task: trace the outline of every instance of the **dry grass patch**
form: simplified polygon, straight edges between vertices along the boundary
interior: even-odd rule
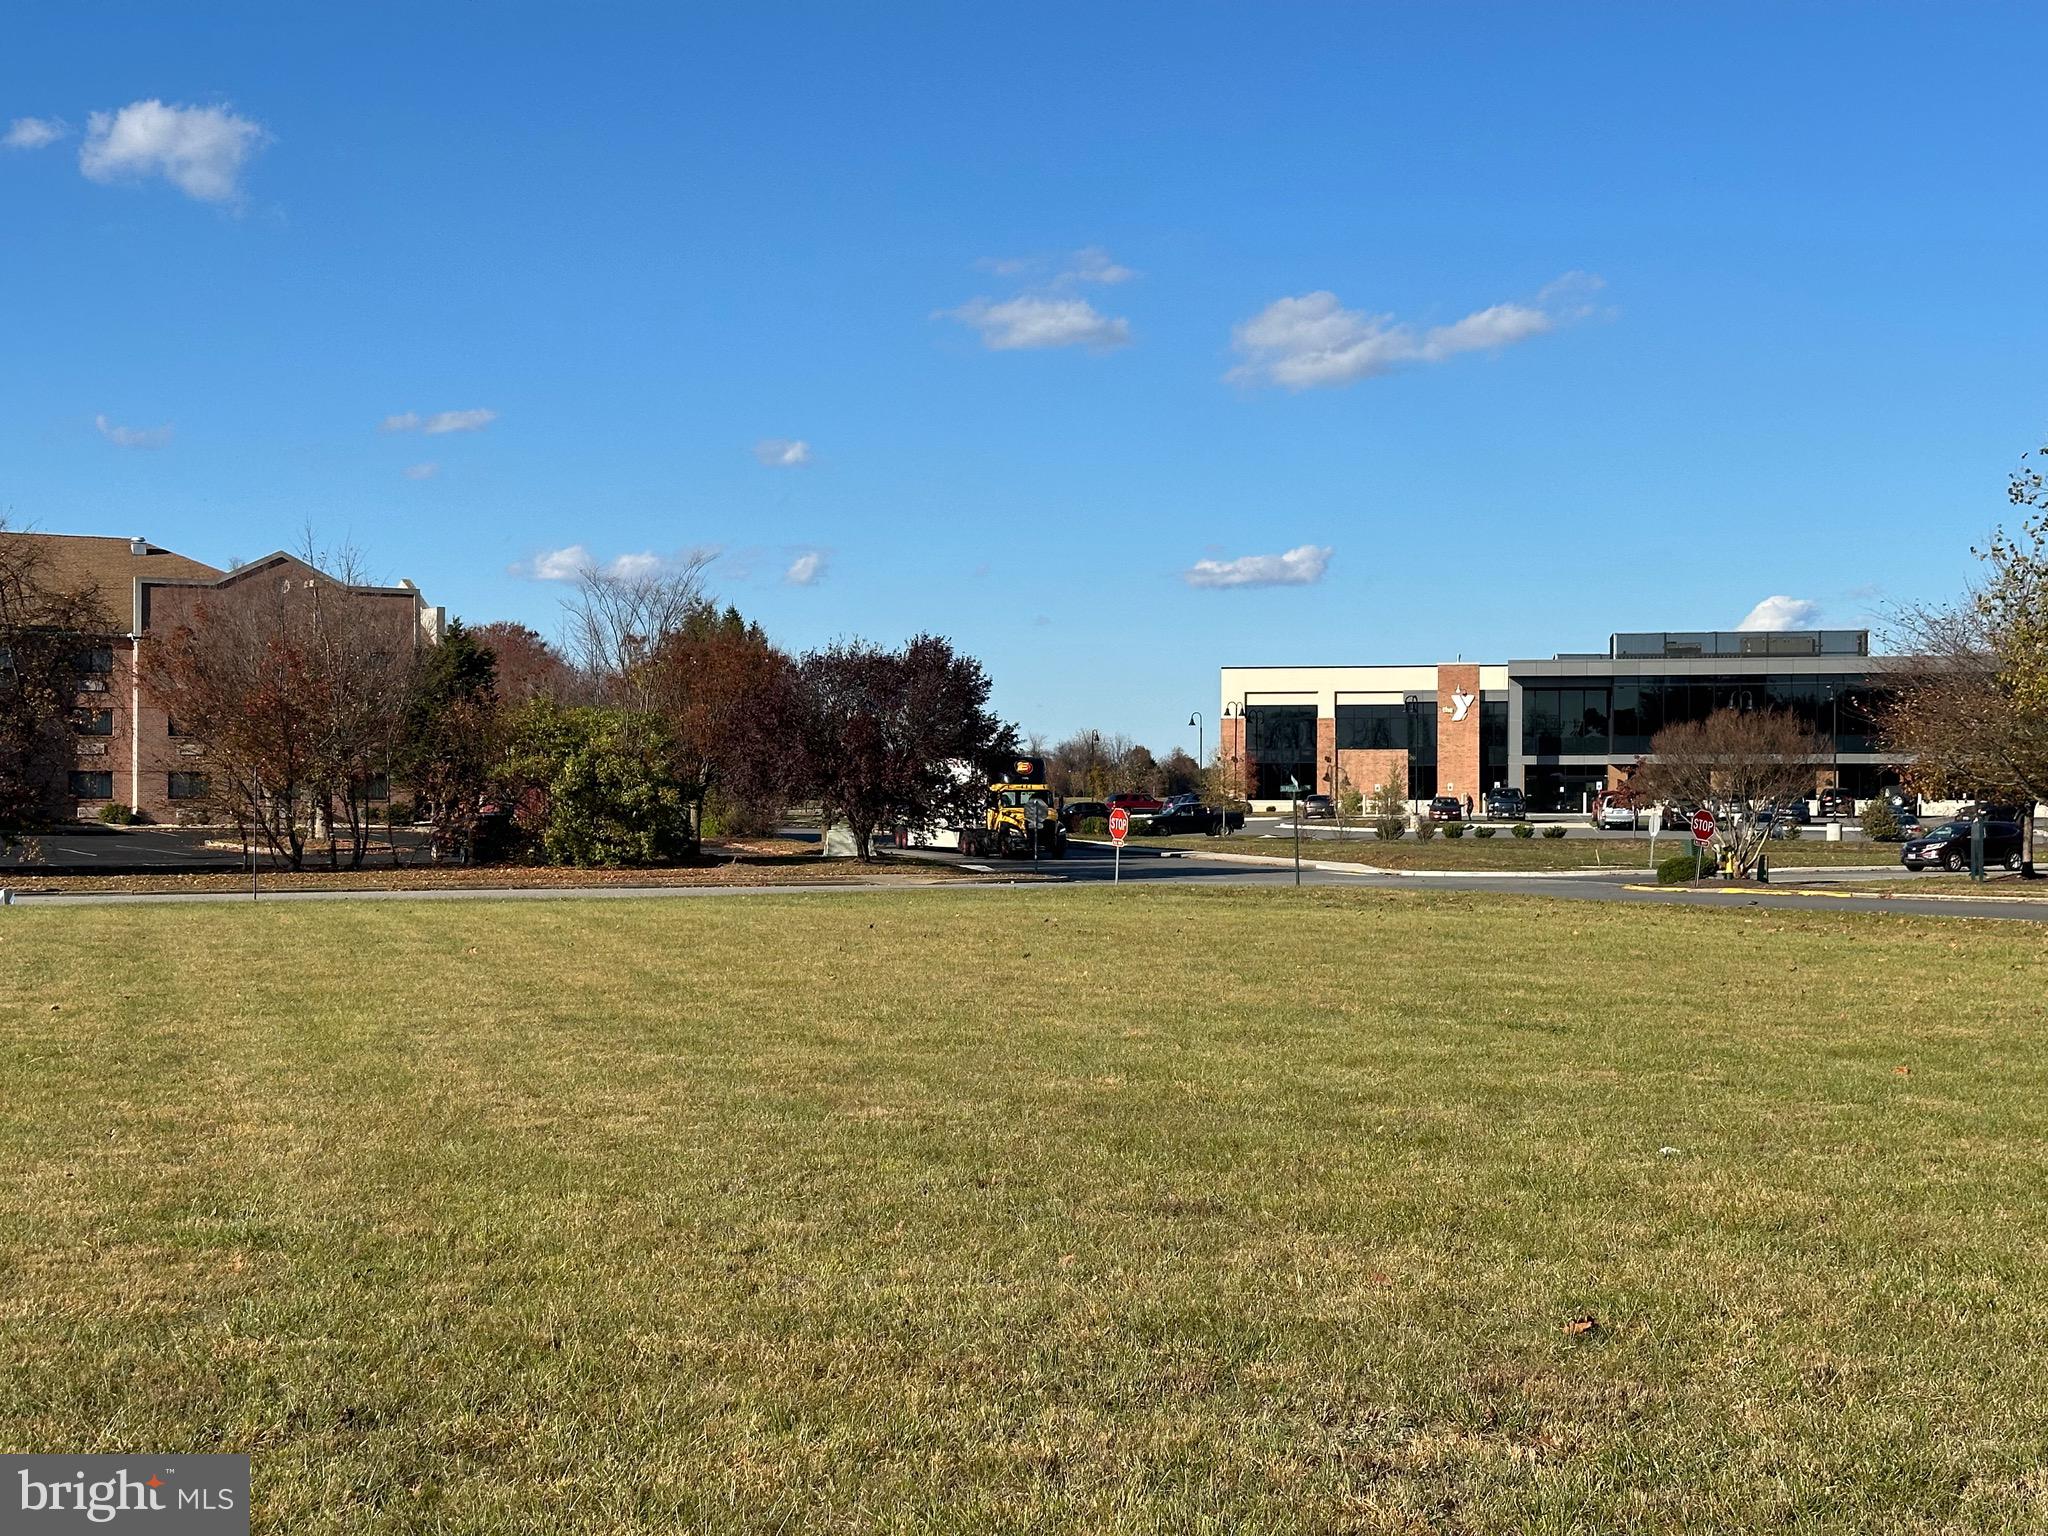
[[[262,1528],[297,1532],[1138,1531],[2010,1530],[2041,1524],[2048,1409],[2041,1147],[2048,1142],[2040,939],[2010,927],[1852,915],[1597,907],[1409,892],[1091,889],[695,902],[372,904],[11,909],[0,932],[0,1440],[15,1446],[250,1450]]]

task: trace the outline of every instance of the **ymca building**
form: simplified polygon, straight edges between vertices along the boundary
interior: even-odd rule
[[[1411,801],[1443,795],[1480,800],[1491,787],[1520,788],[1533,812],[1575,812],[1585,809],[1593,794],[1622,782],[1659,730],[1727,708],[1788,710],[1829,743],[1829,757],[1816,764],[1816,790],[1835,783],[1864,798],[1897,781],[1901,757],[1880,750],[1875,713],[1884,693],[1885,658],[1871,656],[1866,630],[1615,633],[1605,651],[1501,663],[1223,667],[1220,706],[1222,752],[1255,810],[1283,810],[1290,780],[1329,795],[1355,789],[1368,800],[1383,783],[1404,784]]]

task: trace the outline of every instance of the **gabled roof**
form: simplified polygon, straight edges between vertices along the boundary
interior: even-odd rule
[[[25,542],[34,549],[47,581],[65,591],[80,591],[97,586],[103,600],[117,617],[128,611],[134,579],[215,582],[224,574],[215,568],[142,540],[144,553],[136,554],[128,538],[1,531],[0,539]]]

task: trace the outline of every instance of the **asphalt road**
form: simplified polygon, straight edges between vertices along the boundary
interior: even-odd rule
[[[1471,891],[1562,900],[1901,914],[1932,917],[1977,917],[2013,921],[2048,922],[2048,899],[1838,896],[1772,886],[1637,888],[1647,873],[1514,875],[1474,873],[1389,875],[1303,867],[1301,884],[1409,890]],[[704,887],[608,887],[596,889],[301,892],[265,892],[262,901],[546,899],[615,899],[635,897],[720,897],[762,894],[822,894],[836,891],[1001,890],[1001,885],[916,886],[840,883],[817,886]],[[1120,878],[1123,883],[1285,888],[1295,883],[1293,868],[1241,863],[1196,852],[1164,853],[1131,849],[1121,859]],[[64,839],[69,850],[100,861],[94,867],[110,872],[125,865],[157,870],[195,867],[190,837],[162,831],[102,834],[88,830]],[[1117,862],[1108,849],[1075,846],[1065,860],[1042,860],[1036,872],[1057,885],[1101,885],[1119,877]],[[247,900],[245,895],[192,894],[138,896],[25,894],[17,898],[22,905]],[[1030,861],[964,861],[956,854],[924,851],[908,856],[1000,873],[1030,873]],[[1252,840],[1235,843],[1232,851],[1253,852]],[[1280,852],[1269,844],[1257,849],[1261,855]]]

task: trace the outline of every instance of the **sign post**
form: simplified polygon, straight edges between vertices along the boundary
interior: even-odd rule
[[[1109,830],[1113,845],[1113,883],[1120,883],[1120,853],[1129,827],[1129,813],[1123,806],[1117,806],[1111,810],[1108,820]]]
[[[1713,840],[1716,830],[1716,819],[1710,811],[1702,807],[1693,814],[1690,825],[1696,851],[1695,886],[1699,883],[1704,850]]]
[[[1298,887],[1301,883],[1301,819],[1302,815],[1301,798],[1303,787],[1292,775],[1288,782],[1282,786],[1283,791],[1293,799],[1294,805],[1293,817],[1294,837],[1295,882]]]

